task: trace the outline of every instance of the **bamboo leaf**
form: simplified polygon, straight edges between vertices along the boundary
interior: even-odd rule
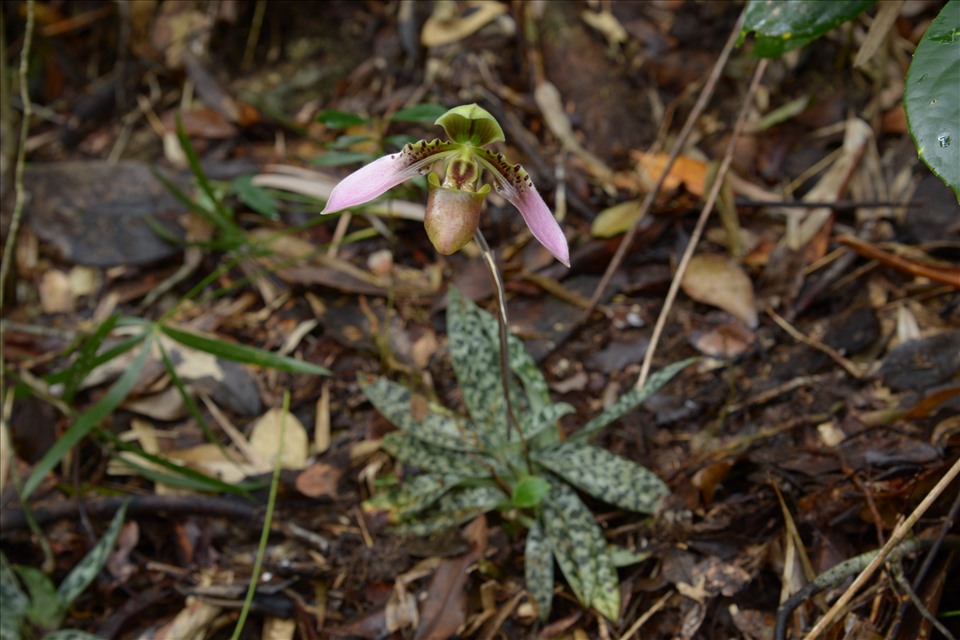
[[[246,345],[228,342],[223,340],[181,330],[168,325],[158,324],[159,330],[172,339],[188,347],[208,353],[212,355],[241,363],[271,368],[292,373],[302,373],[316,375],[332,375],[329,370],[311,363]]]
[[[593,496],[611,504],[627,510],[643,513],[653,512],[658,500],[669,493],[669,489],[658,477],[646,468],[601,448],[568,441],[544,450],[532,453],[534,460],[570,483]]]

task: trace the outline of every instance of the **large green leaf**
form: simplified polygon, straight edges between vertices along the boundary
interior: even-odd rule
[[[658,477],[646,468],[601,448],[581,443],[565,442],[548,449],[531,453],[534,460],[582,490],[597,498],[624,509],[642,513],[652,513],[658,500],[669,493],[669,489]]]
[[[524,568],[526,587],[528,591],[537,605],[541,621],[546,621],[550,614],[554,580],[554,563],[553,552],[541,523],[537,519],[528,530],[525,547]]]
[[[476,451],[479,444],[475,434],[469,431],[462,423],[451,417],[430,411],[421,417],[413,417],[412,408],[413,393],[403,386],[381,378],[371,382],[360,381],[361,390],[382,415],[396,426],[412,436],[436,446],[457,451]]]
[[[609,620],[616,621],[619,616],[620,602],[619,580],[603,535],[591,512],[571,488],[557,481],[543,502],[542,517],[546,534],[558,563],[572,590],[581,603],[592,607]]]
[[[160,331],[175,341],[188,347],[222,358],[242,363],[266,367],[293,373],[303,373],[317,375],[332,375],[329,370],[305,361],[266,351],[261,349],[181,330],[168,325],[159,324]]]
[[[0,640],[19,640],[21,621],[30,604],[29,600],[22,590],[12,569],[4,553],[0,550]]]
[[[109,558],[123,522],[127,509],[128,503],[124,503],[114,516],[109,527],[101,539],[63,580],[57,590],[57,596],[64,609],[70,606],[74,601],[97,577]]]
[[[573,441],[582,441],[586,440],[648,399],[668,382],[682,369],[697,361],[699,358],[691,358],[686,360],[670,364],[649,377],[641,389],[634,389],[622,395],[616,402],[596,416],[580,429],[572,434],[569,439]]]
[[[960,0],[950,0],[931,24],[916,49],[905,83],[904,107],[910,132],[916,144],[919,156],[957,195],[960,201],[960,88]]]
[[[873,0],[749,0],[739,42],[743,41],[750,32],[755,33],[754,54],[763,57],[778,57],[786,52],[800,47],[820,37],[832,29],[855,17],[872,4]]]

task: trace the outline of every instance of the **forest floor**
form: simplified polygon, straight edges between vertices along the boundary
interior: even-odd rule
[[[650,211],[637,219],[641,204],[724,49],[743,5],[727,2],[38,2],[28,90],[33,104],[24,185],[28,195],[4,302],[1,550],[12,565],[42,568],[58,584],[103,535],[115,511],[129,498],[127,517],[104,572],[71,606],[61,625],[112,638],[229,638],[251,580],[282,423],[289,427],[272,524],[252,609],[240,638],[771,638],[777,610],[788,595],[839,562],[879,548],[959,458],[960,451],[960,209],[954,196],[919,160],[900,105],[911,51],[942,4],[907,1],[865,65],[854,67],[876,9],[783,58],[769,61],[756,92],[748,97],[757,61],[749,44],[734,48],[711,97]],[[424,106],[479,103],[502,124],[510,161],[523,163],[571,242],[570,269],[556,262],[530,235],[518,213],[495,192],[479,226],[494,250],[506,285],[510,328],[540,365],[554,399],[576,408],[559,425],[567,434],[635,385],[681,258],[741,111],[747,109],[718,208],[708,220],[653,352],[652,371],[693,356],[704,356],[593,442],[654,472],[672,492],[651,515],[633,514],[587,498],[609,544],[634,551],[633,562],[620,568],[621,614],[615,622],[583,607],[558,572],[552,612],[545,623],[524,590],[524,535],[507,512],[425,538],[397,536],[362,503],[391,480],[409,476],[378,445],[394,427],[365,399],[358,375],[388,378],[458,411],[464,409],[448,355],[446,293],[452,285],[490,312],[497,310],[492,283],[474,244],[451,256],[437,255],[418,220],[427,197],[421,183],[391,191],[391,204],[336,216],[319,216],[332,184],[402,141],[440,136]],[[826,638],[940,638],[921,608],[956,636],[960,628],[957,550],[944,538],[960,492],[955,481],[912,528],[940,550],[909,553],[874,575]],[[82,349],[105,326],[100,353],[130,337],[136,320],[159,321],[218,339],[228,349],[193,349],[166,341],[177,377],[154,352],[135,365],[136,349],[80,368],[95,357]],[[14,77],[24,41],[24,2],[3,2],[8,77],[15,81],[5,99],[5,151],[22,107]],[[92,407],[105,406],[125,372],[141,365],[107,415],[99,416],[36,484],[25,506],[17,489]],[[789,616],[789,636],[800,638],[854,578],[843,574]],[[279,353],[331,372],[328,376],[247,365],[231,360],[230,344]],[[4,242],[14,213],[13,165],[5,164],[2,225]],[[178,121],[201,162],[208,192],[177,137]],[[196,208],[229,212],[231,224],[217,227]],[[622,262],[611,261],[632,226]],[[157,175],[182,188],[189,207]],[[240,466],[225,451],[245,454]]]

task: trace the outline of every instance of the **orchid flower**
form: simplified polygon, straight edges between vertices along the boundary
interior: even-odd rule
[[[477,231],[483,200],[490,190],[490,185],[481,183],[482,170],[488,170],[492,176],[496,190],[517,208],[535,238],[561,262],[569,267],[569,251],[566,239],[551,211],[537,191],[526,171],[519,165],[511,164],[500,154],[484,148],[492,143],[505,140],[501,127],[490,113],[475,104],[453,108],[435,121],[451,139],[426,141],[408,144],[399,152],[380,158],[346,177],[334,188],[322,213],[332,213],[370,201],[397,185],[415,176],[429,173],[434,163],[446,160],[443,182],[432,172],[428,176],[429,192],[424,221],[428,237],[439,253],[448,256],[466,245]]]

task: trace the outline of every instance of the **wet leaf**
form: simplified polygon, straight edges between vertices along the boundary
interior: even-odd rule
[[[757,312],[752,283],[749,277],[738,264],[725,256],[717,254],[701,254],[693,257],[681,282],[681,286],[684,292],[696,301],[723,309],[741,320],[751,329],[756,328],[758,323]]]
[[[751,33],[755,33],[754,54],[761,57],[778,57],[786,52],[800,47],[820,37],[841,24],[854,18],[874,3],[874,0],[837,0],[827,3],[804,0],[750,0],[747,7],[744,25],[741,31],[739,44]]]
[[[644,467],[601,448],[574,442],[565,442],[543,451],[531,452],[535,461],[587,493],[606,502],[627,510],[644,513],[652,513],[659,499],[669,493],[668,487],[654,474]]]
[[[909,130],[916,144],[919,156],[954,192],[960,201],[960,100],[957,96],[957,80],[960,75],[960,0],[951,0],[943,8],[928,28],[917,47],[906,77],[904,103]]]

